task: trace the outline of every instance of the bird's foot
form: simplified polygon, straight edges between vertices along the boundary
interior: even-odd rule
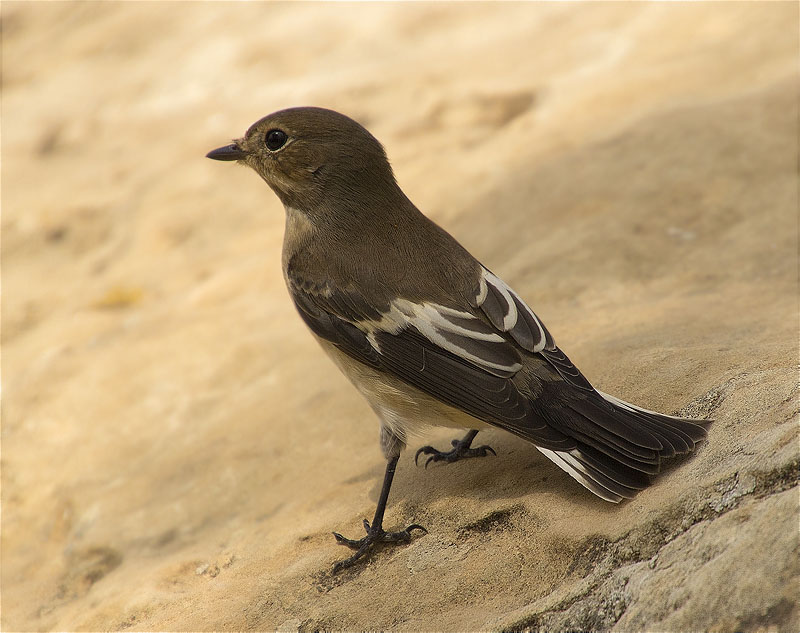
[[[462,440],[452,440],[453,449],[449,451],[440,451],[430,445],[421,447],[415,454],[415,464],[418,464],[418,459],[421,454],[430,455],[424,464],[426,469],[431,462],[436,462],[443,461],[448,463],[452,463],[462,459],[476,457],[485,457],[490,453],[496,456],[496,452],[488,444],[471,449],[470,445],[472,438],[468,441]]]
[[[409,543],[411,539],[411,532],[416,529],[428,533],[423,526],[416,524],[410,525],[402,531],[394,532],[387,532],[379,525],[372,528],[365,518],[363,522],[366,532],[366,536],[360,539],[349,539],[338,533],[334,532],[333,534],[339,544],[344,545],[357,551],[354,555],[335,564],[333,568],[334,574],[352,565],[369,551],[373,545],[384,544],[394,544]]]

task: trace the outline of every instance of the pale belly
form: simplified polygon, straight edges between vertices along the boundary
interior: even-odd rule
[[[423,435],[433,427],[439,426],[463,429],[481,429],[488,428],[487,424],[455,408],[450,406],[391,376],[377,371],[353,359],[328,342],[317,337],[322,347],[334,362],[367,400],[382,422],[394,435],[404,442],[410,437]]]

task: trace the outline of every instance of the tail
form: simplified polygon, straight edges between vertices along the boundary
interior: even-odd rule
[[[694,420],[664,415],[635,406],[597,390],[600,397],[570,403],[575,422],[569,425],[568,433],[576,440],[577,447],[567,452],[536,447],[547,457],[593,493],[608,501],[616,503],[625,498],[632,498],[638,492],[651,484],[653,476],[661,470],[661,460],[693,451],[697,443],[704,439],[712,420]]]

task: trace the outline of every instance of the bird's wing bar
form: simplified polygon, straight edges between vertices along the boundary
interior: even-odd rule
[[[395,335],[410,327],[415,329],[430,343],[432,348],[439,348],[491,374],[508,379],[522,368],[522,360],[518,351],[498,332],[488,324],[471,313],[429,302],[416,303],[403,299],[396,299],[391,302],[389,310],[378,319],[360,321],[356,325],[366,332],[374,346],[380,351],[379,333]],[[387,344],[384,336],[383,345]]]

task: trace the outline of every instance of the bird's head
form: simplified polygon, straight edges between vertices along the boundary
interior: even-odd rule
[[[286,206],[309,212],[328,205],[333,200],[340,206],[348,200],[370,198],[397,187],[383,147],[365,128],[355,121],[335,111],[314,107],[299,107],[279,111],[262,118],[251,126],[242,138],[208,153],[207,157],[217,160],[237,161],[253,168],[275,192]]]

